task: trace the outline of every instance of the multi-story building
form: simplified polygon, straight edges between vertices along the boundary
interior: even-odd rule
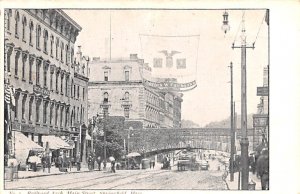
[[[151,69],[143,60],[138,58],[136,54],[131,54],[129,58],[124,58],[108,60],[105,59],[95,58],[90,62],[89,76],[90,80],[89,85],[89,118],[90,118],[104,111],[108,111],[110,116],[125,116],[125,122],[133,123],[138,122],[142,123],[142,128],[169,128],[174,127],[179,128],[181,124],[181,108],[182,96],[180,93],[172,92],[161,92],[145,86],[144,85],[142,80],[141,71],[145,74],[151,74]]]
[[[87,122],[87,86],[88,80],[86,72],[75,69],[83,63],[81,57],[76,63],[74,53],[74,45],[77,37],[82,28],[62,10],[58,9],[5,9],[5,78],[15,90],[15,107],[11,114],[11,119],[13,130],[18,130],[38,144],[44,146],[46,139],[50,141],[46,136],[53,136],[61,138],[70,143],[73,148],[70,153],[74,155],[80,151],[79,146],[80,141],[85,137],[85,130],[81,130]],[[56,142],[49,142],[52,146]]]
[[[259,126],[254,126],[254,133],[255,133],[253,145],[254,144],[253,150],[254,149],[258,147],[259,150],[259,146],[263,143],[267,143],[265,142],[268,141],[269,131],[269,127],[268,123],[269,117],[269,93],[268,95],[264,94],[264,95],[260,97],[260,102],[257,106],[257,115],[256,113],[255,117],[263,117],[256,121],[257,122]],[[269,77],[269,68],[268,66],[263,68],[263,87],[268,91],[269,91],[268,87]]]

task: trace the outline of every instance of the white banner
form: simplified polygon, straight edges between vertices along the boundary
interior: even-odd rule
[[[177,36],[169,36],[147,35],[140,35],[141,47],[141,56],[144,61],[144,67],[142,73],[143,80],[145,85],[155,88],[179,91],[185,91],[190,90],[196,87],[197,65],[198,53],[199,39],[199,35]]]

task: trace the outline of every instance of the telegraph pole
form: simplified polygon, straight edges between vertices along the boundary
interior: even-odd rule
[[[235,142],[234,127],[234,123],[233,118],[234,120],[233,99],[233,65],[231,61],[229,68],[230,66],[231,79],[230,84],[231,82],[231,100],[230,104],[231,110],[231,149],[230,166],[230,181],[234,181],[234,165],[233,167],[234,161],[234,150]]]
[[[232,48],[232,49],[237,48],[241,48],[241,133],[242,135],[240,143],[241,147],[241,171],[242,175],[241,179],[242,185],[242,190],[248,190],[249,172],[248,155],[248,151],[249,141],[247,135],[247,89],[246,68],[246,48],[250,48],[254,49],[254,44],[251,46],[247,46],[246,43],[246,36],[245,23],[244,16],[243,14],[242,23],[241,45],[242,46],[235,46],[233,43]]]

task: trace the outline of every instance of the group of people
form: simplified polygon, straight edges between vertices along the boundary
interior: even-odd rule
[[[267,148],[263,148],[259,156],[258,155],[257,160],[254,161],[252,165],[254,166],[254,169],[252,169],[252,173],[255,173],[255,171],[257,172],[257,176],[260,178],[261,182],[262,190],[268,190],[269,188],[269,152]]]
[[[155,161],[156,160],[152,159],[150,161],[150,169],[153,168],[154,170],[155,165]]]
[[[96,157],[93,153],[90,153],[87,159],[88,165],[88,169],[91,171],[95,169],[95,162],[97,162],[98,166],[98,170],[101,171],[101,165],[103,161],[103,168],[105,171],[107,163],[106,160],[104,160],[99,156]],[[111,161],[111,166],[110,168],[111,172],[115,173],[116,172],[115,159],[115,158],[111,156],[110,158],[109,156],[110,163]]]

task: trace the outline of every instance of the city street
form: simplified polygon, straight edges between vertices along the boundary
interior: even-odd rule
[[[115,173],[111,173],[106,171],[100,171],[86,172],[71,174],[65,174],[31,178],[27,179],[19,179],[18,181],[10,182],[5,182],[5,188],[8,189],[78,189],[185,189],[222,190],[227,189],[225,183],[222,179],[223,170],[219,171],[213,167],[208,171],[177,171],[177,167],[175,166],[170,170],[162,170],[158,168],[154,169],[140,170],[119,170]],[[216,166],[213,163],[212,166]]]

